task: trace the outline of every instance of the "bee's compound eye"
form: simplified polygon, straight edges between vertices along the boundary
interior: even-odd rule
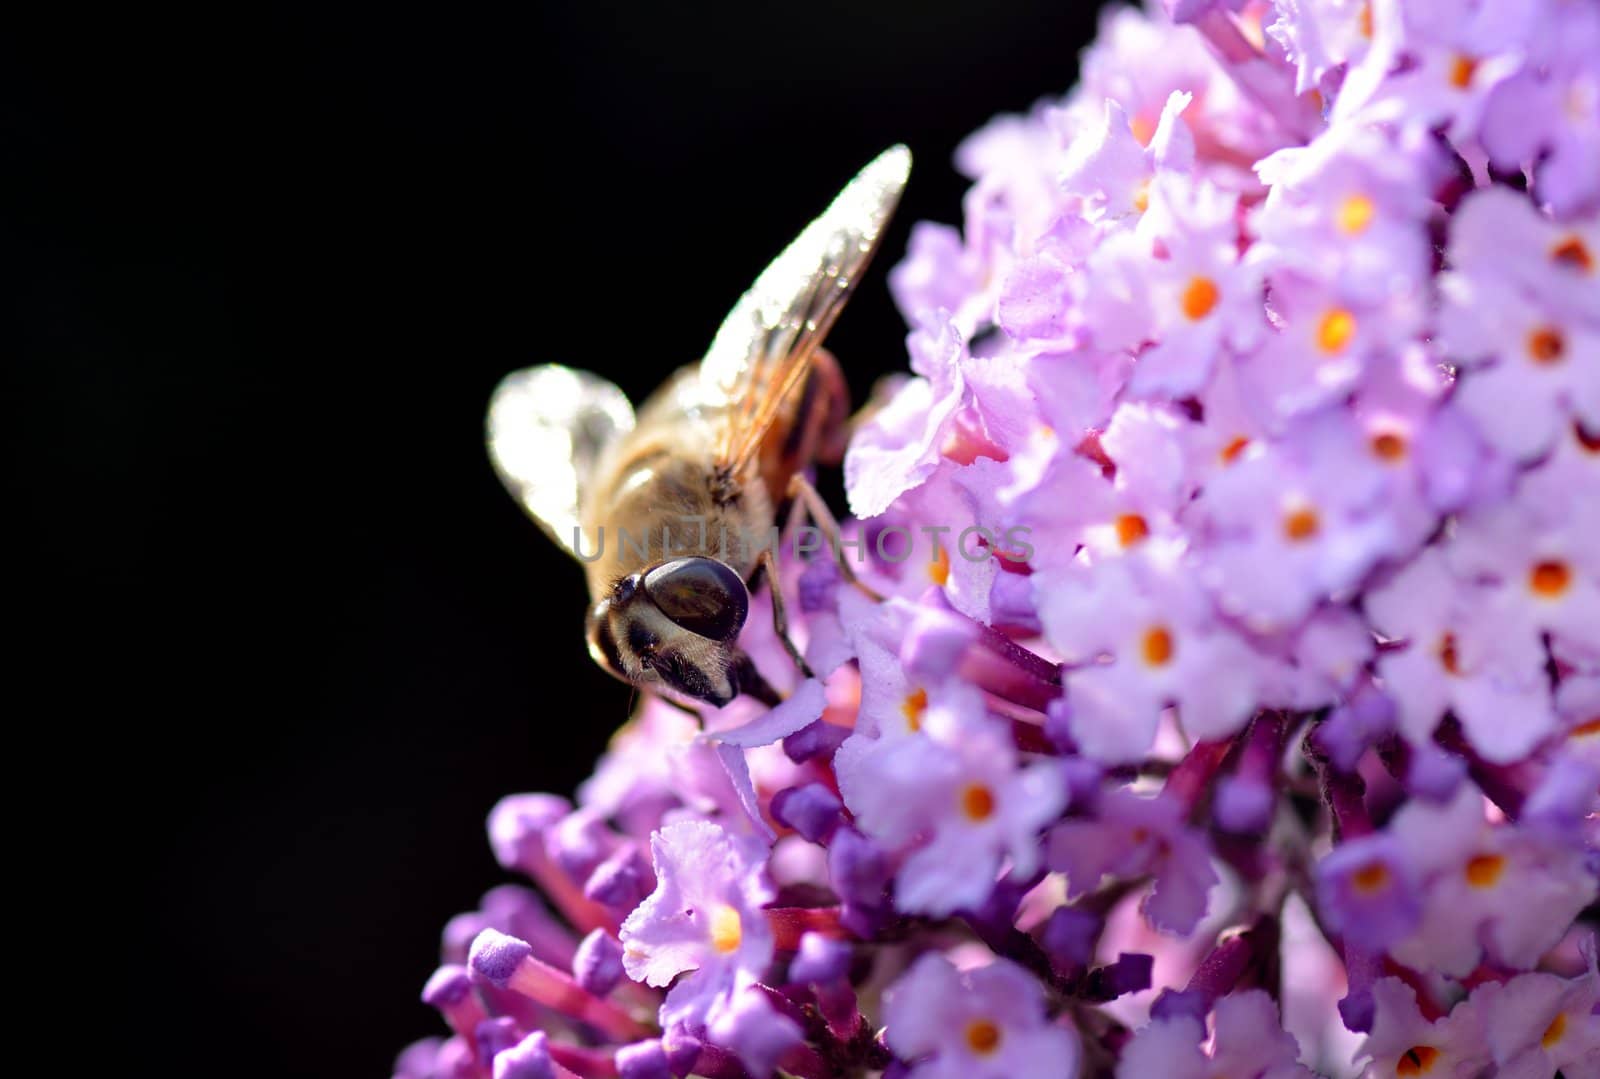
[[[748,611],[748,590],[736,572],[719,560],[707,557],[688,557],[665,563],[651,570],[644,578],[645,591],[657,608],[678,626],[700,636],[719,641],[729,641],[737,636],[745,621]]]
[[[590,654],[599,665],[618,678],[625,678],[625,669],[610,622],[609,601],[603,600],[592,609],[588,624],[588,642]]]

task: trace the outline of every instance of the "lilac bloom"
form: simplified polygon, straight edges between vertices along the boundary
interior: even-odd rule
[[[1023,970],[1001,959],[963,972],[941,954],[926,953],[887,990],[884,1006],[889,1049],[910,1065],[908,1076],[920,1079],[1069,1079],[1078,1075],[1080,1051],[1074,1032],[1046,1019],[1044,996],[1038,983]]]
[[[1600,11],[1590,4],[1557,0],[1530,6],[1541,8],[1525,66],[1495,88],[1485,106],[1479,136],[1494,163],[1507,170],[1529,169],[1534,177],[1534,195],[1561,218],[1600,204]]]
[[[1597,896],[1595,873],[1585,865],[1583,851],[1564,839],[1509,825],[1491,826],[1486,819],[1482,795],[1472,784],[1464,784],[1449,804],[1439,808],[1416,800],[1403,807],[1387,830],[1405,851],[1410,868],[1424,891],[1421,921],[1416,931],[1390,947],[1391,956],[1410,966],[1465,978],[1484,957],[1511,969],[1530,969],[1560,938],[1577,913]]]
[[[1557,1075],[1588,1075],[1600,1068],[1600,975],[1595,971],[1592,939],[1588,969],[1576,978],[1567,979],[1546,973],[1521,974],[1502,985],[1491,983],[1473,993],[1484,998],[1489,1045],[1500,1074],[1511,1079],[1553,1079]]]
[[[1521,53],[1533,32],[1538,7],[1523,0],[1482,0],[1465,8],[1455,0],[1407,0],[1406,4],[1374,2],[1374,44],[1341,89],[1333,116],[1345,120],[1359,113],[1363,118],[1406,125],[1422,131],[1442,126],[1457,145],[1472,140],[1490,96],[1497,86],[1522,66]]]
[[[889,848],[909,851],[896,877],[895,905],[902,911],[939,914],[977,907],[986,899],[1007,862],[1012,875],[1027,876],[1038,860],[1039,832],[1065,808],[1065,790],[1053,766],[1044,763],[1019,765],[1007,731],[984,714],[980,693],[960,684],[933,690],[919,722],[920,733],[897,739],[853,738],[841,748],[834,761],[845,802],[866,834]]]
[[[1383,480],[1376,464],[1362,454],[1332,455],[1317,450],[1347,441],[1343,420],[1335,418],[1329,426],[1313,425],[1305,430],[1302,444],[1276,446],[1260,454],[1248,455],[1214,477],[1196,504],[1209,529],[1209,541],[1201,553],[1203,579],[1225,609],[1258,633],[1293,628],[1321,602],[1350,594],[1379,559],[1398,547],[1395,523],[1379,511],[1374,497]]]
[[[1140,353],[1130,385],[1131,393],[1180,399],[1198,392],[1209,379],[1217,356],[1224,347],[1239,355],[1253,349],[1266,331],[1261,276],[1254,265],[1241,262],[1238,253],[1237,200],[1202,181],[1196,184],[1178,176],[1163,176],[1152,185],[1149,209],[1136,232],[1162,255],[1141,267],[1147,282],[1145,321],[1156,342]]]
[[[1448,709],[1458,717],[1475,748],[1491,760],[1510,761],[1526,755],[1554,726],[1543,678],[1543,656],[1536,640],[1528,633],[1508,632],[1493,595],[1470,577],[1453,574],[1448,557],[1431,547],[1385,584],[1369,593],[1365,610],[1378,632],[1406,646],[1380,655],[1376,669],[1385,692],[1396,702],[1399,728],[1414,745],[1430,744],[1434,730]]]
[[[1371,0],[1274,0],[1276,18],[1265,27],[1266,33],[1279,44],[1296,69],[1296,91],[1302,93],[1325,86],[1330,73],[1349,64],[1359,62],[1370,46],[1374,28]]]
[[[1501,636],[1513,649],[1519,639],[1537,641],[1541,634],[1550,634],[1553,649],[1587,671],[1600,670],[1600,552],[1592,541],[1600,521],[1600,492],[1593,488],[1570,489],[1561,475],[1537,470],[1526,476],[1513,499],[1466,514],[1446,553],[1457,576],[1491,583],[1494,610],[1502,617]]]
[[[1153,876],[1154,888],[1141,902],[1140,909],[1153,926],[1176,935],[1190,933],[1205,911],[1208,892],[1218,881],[1204,838],[1184,826],[1182,806],[1169,796],[1143,797],[1121,788],[1103,793],[1099,800],[1093,820],[1067,819],[1052,830],[1048,843],[1048,865],[1066,874],[1069,899],[1095,890],[1106,876],[1126,879]]]
[[[1371,1032],[1360,1047],[1357,1058],[1369,1061],[1367,1076],[1460,1076],[1481,1074],[1491,1061],[1484,1033],[1484,1011],[1481,1000],[1464,1000],[1444,1017],[1429,1023],[1418,1007],[1415,991],[1397,978],[1385,977],[1373,984],[1374,1017]]]
[[[1462,338],[1469,346],[1480,325],[1474,315],[1497,318],[1501,298],[1515,303],[1519,294],[1531,297],[1560,319],[1591,323],[1600,318],[1600,216],[1558,222],[1545,217],[1524,197],[1498,184],[1470,193],[1452,216],[1447,260],[1454,276],[1445,277],[1447,296],[1456,300],[1443,327],[1459,322],[1467,329]]]
[[[1062,188],[1085,199],[1087,213],[1107,223],[1117,223],[1144,213],[1149,206],[1151,181],[1161,172],[1187,173],[1193,165],[1195,143],[1180,114],[1192,102],[1192,95],[1175,91],[1164,105],[1155,131],[1141,140],[1132,131],[1126,111],[1114,100],[1106,100],[1102,127],[1093,136],[1079,139],[1062,181]]]
[[[1154,1020],[1138,1032],[1124,1051],[1117,1072],[1119,1079],[1134,1079],[1157,1074],[1178,1079],[1211,1079],[1215,1076],[1250,1076],[1259,1079],[1313,1079],[1310,1071],[1298,1063],[1299,1047],[1294,1037],[1283,1030],[1274,1001],[1261,989],[1227,995],[1216,1003],[1213,1039],[1208,1053],[1205,1049],[1205,1025],[1189,1014]]]
[[[1344,842],[1316,865],[1318,908],[1329,929],[1364,948],[1380,951],[1408,936],[1421,920],[1421,895],[1407,849],[1392,835],[1377,833]]]
[[[1425,136],[1414,136],[1399,144],[1375,127],[1354,123],[1334,126],[1304,147],[1287,148],[1257,163],[1256,171],[1269,186],[1268,197],[1251,222],[1259,239],[1252,249],[1252,259],[1329,283],[1335,293],[1355,304],[1372,306],[1397,293],[1414,295],[1424,288],[1431,271],[1432,247],[1426,224],[1436,208],[1430,194],[1441,168],[1438,151]]]
[[[729,1007],[741,975],[762,977],[773,956],[773,936],[761,909],[775,897],[765,872],[764,849],[753,839],[735,835],[713,823],[684,820],[661,829],[651,839],[652,856],[658,880],[656,889],[622,924],[623,966],[631,979],[664,988],[685,972],[690,974],[675,983],[660,1008],[663,1028],[681,1023],[692,1031],[702,1026],[720,1010]]]
[[[960,364],[967,347],[946,314],[939,314],[917,328],[907,340],[914,358],[913,367],[919,375],[905,384],[890,402],[864,426],[853,440],[845,462],[845,479],[853,514],[864,519],[883,513],[901,494],[927,481],[939,463],[945,441],[956,422],[956,414],[970,398]]]
[[[1075,668],[1068,676],[1069,726],[1074,739],[1088,756],[1112,764],[1136,761],[1148,750],[1163,708],[1175,704],[1184,730],[1195,739],[1221,738],[1240,729],[1251,714],[1257,687],[1257,662],[1241,640],[1217,621],[1209,599],[1177,544],[1147,540],[1126,557],[1034,576],[1039,611],[1048,639]]]

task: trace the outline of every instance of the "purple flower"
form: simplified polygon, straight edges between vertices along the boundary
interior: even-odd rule
[[[1597,895],[1597,881],[1581,850],[1567,840],[1508,825],[1490,826],[1486,820],[1481,792],[1470,784],[1463,784],[1453,800],[1442,808],[1415,801],[1403,807],[1389,827],[1424,892],[1421,921],[1416,931],[1390,947],[1390,955],[1411,966],[1465,978],[1485,956],[1510,969],[1529,969],[1558,941],[1572,920]]]
[[[1374,626],[1386,637],[1407,642],[1404,648],[1384,653],[1376,665],[1384,689],[1396,703],[1399,728],[1416,745],[1428,744],[1447,708],[1459,718],[1476,748],[1493,760],[1512,760],[1524,755],[1554,727],[1542,673],[1543,659],[1534,637],[1507,626],[1490,593],[1468,577],[1452,574],[1446,555],[1429,548],[1388,583],[1368,594],[1367,611]]]
[[[841,747],[835,763],[845,801],[865,833],[891,849],[910,851],[896,876],[895,903],[899,910],[939,915],[977,907],[988,897],[1006,859],[1013,876],[1030,875],[1038,859],[1040,830],[1065,806],[1065,789],[1050,764],[1018,765],[1012,745],[1002,728],[984,715],[980,697],[969,687],[956,686],[931,693],[917,733],[899,738],[855,738]]]
[[[1363,1041],[1357,1058],[1371,1061],[1371,1074],[1388,1075],[1445,1076],[1482,1074],[1491,1060],[1485,1037],[1485,1017],[1482,997],[1465,1000],[1443,1017],[1430,1023],[1421,1013],[1415,991],[1397,978],[1385,977],[1373,985],[1374,1016],[1370,1035]]]
[[[1274,1001],[1260,989],[1222,997],[1215,1006],[1215,1028],[1209,1054],[1202,1048],[1206,1032],[1202,1021],[1188,1014],[1155,1020],[1140,1030],[1123,1052],[1117,1074],[1120,1079],[1129,1079],[1158,1074],[1179,1079],[1210,1079],[1214,1076],[1251,1076],[1269,1079],[1312,1079],[1313,1073],[1297,1062],[1299,1048],[1295,1038],[1282,1029]]]
[[[1547,973],[1522,974],[1503,984],[1489,983],[1472,995],[1483,1003],[1490,1051],[1502,1075],[1552,1078],[1558,1074],[1585,1075],[1600,1065],[1600,983],[1591,946],[1588,969],[1576,978],[1566,979]]]
[[[1156,1075],[1280,1079],[1311,1074],[1567,1076],[1600,1074],[1595,940],[1574,926],[1600,893],[1600,262],[1600,8],[1577,0],[1170,0],[1105,12],[1073,91],[987,125],[960,146],[956,166],[971,178],[959,228],[919,223],[890,287],[909,323],[910,374],[880,387],[846,454],[848,579],[829,552],[784,554],[739,642],[786,699],[771,710],[748,698],[697,716],[647,697],[572,803],[549,794],[507,797],[489,817],[496,858],[540,889],[504,884],[446,926],[439,968],[422,992],[453,1034],[413,1045],[395,1064],[398,1079],[614,1074],[626,1079],[850,1074],[984,1076]],[[815,677],[800,677],[764,616],[777,589]]]
[[[1068,898],[1094,891],[1106,877],[1131,880],[1153,877],[1154,887],[1139,906],[1153,926],[1177,934],[1189,933],[1205,912],[1208,891],[1218,882],[1205,841],[1183,825],[1183,807],[1169,796],[1145,798],[1124,789],[1102,793],[1093,820],[1068,820],[1055,826],[1049,837],[1048,858],[1050,867],[1066,874]]]
[[[910,1066],[909,1075],[918,1079],[1049,1079],[1076,1074],[1080,1050],[1073,1032],[1046,1019],[1041,986],[1023,971],[1002,960],[961,972],[943,954],[927,953],[887,990],[884,1008],[889,1048]]]
[[[1318,906],[1329,929],[1365,949],[1382,950],[1408,936],[1421,921],[1421,899],[1408,851],[1393,835],[1375,834],[1344,842],[1317,865]]]
[[[1194,738],[1218,738],[1237,731],[1249,717],[1257,691],[1254,657],[1236,636],[1218,624],[1210,602],[1176,544],[1147,540],[1128,556],[1056,574],[1037,574],[1034,581],[1046,635],[1076,668],[1068,677],[1069,726],[1075,742],[1089,755],[1110,764],[1136,760],[1150,747],[1163,707],[1176,704],[1183,728]]]
[[[658,881],[655,891],[628,916],[620,931],[624,968],[630,978],[663,988],[683,973],[693,972],[675,984],[662,1005],[662,1026],[683,1024],[693,1031],[730,1003],[741,975],[762,977],[773,956],[773,937],[761,909],[775,897],[765,871],[765,852],[756,841],[731,834],[715,824],[684,820],[661,829],[652,839],[652,857]]]

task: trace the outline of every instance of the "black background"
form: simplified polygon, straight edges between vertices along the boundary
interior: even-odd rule
[[[41,932],[82,934],[115,961],[57,963],[84,982],[67,1011],[94,1000],[83,1027],[128,1026],[121,1062],[168,1074],[382,1076],[402,1044],[442,1027],[417,1000],[444,920],[502,878],[483,837],[484,814],[501,794],[534,788],[570,792],[628,710],[629,692],[592,668],[582,648],[582,578],[501,492],[480,446],[483,404],[501,374],[534,362],[561,361],[602,371],[638,399],[670,368],[697,357],[740,290],[861,164],[896,140],[912,146],[918,165],[885,251],[830,341],[860,397],[877,374],[904,367],[903,327],[882,282],[915,219],[957,220],[964,183],[949,164],[956,142],[992,115],[1067,89],[1094,22],[1094,5],[1055,2],[438,6],[425,12],[381,4],[162,13],[137,5],[67,17],[38,33],[8,31],[0,66],[8,355],[22,445],[12,463],[64,576],[28,636],[69,661],[23,721],[67,740],[24,760],[57,793],[33,811],[62,865],[41,883]]]

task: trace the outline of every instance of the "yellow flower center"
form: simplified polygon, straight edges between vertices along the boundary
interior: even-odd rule
[[[1150,532],[1146,520],[1139,514],[1123,514],[1116,518],[1115,526],[1119,542],[1123,548],[1131,547],[1146,538]]]
[[[1208,315],[1215,307],[1219,299],[1219,291],[1215,283],[1209,278],[1198,274],[1190,280],[1182,294],[1180,302],[1184,315],[1192,321],[1198,321]]]
[[[994,813],[996,802],[994,795],[988,787],[980,783],[972,783],[963,788],[960,797],[960,806],[964,815],[973,822],[980,822],[986,820]]]
[[[1529,333],[1526,343],[1526,349],[1529,356],[1534,362],[1543,365],[1552,365],[1562,361],[1566,350],[1564,336],[1558,327],[1544,326]]]
[[[1547,560],[1537,563],[1529,572],[1529,587],[1535,594],[1548,599],[1558,598],[1566,592],[1571,583],[1571,571],[1567,564],[1558,560]]]
[[[1136,211],[1142,214],[1148,209],[1150,200],[1150,181],[1146,180],[1139,185],[1133,197],[1133,205]]]
[[[1175,643],[1171,634],[1165,627],[1157,626],[1147,630],[1142,639],[1142,651],[1144,660],[1150,667],[1161,667],[1170,662],[1175,652]]]
[[[1566,1014],[1562,1012],[1557,1014],[1547,1027],[1541,1038],[1541,1044],[1544,1049],[1552,1049],[1564,1035],[1567,1023]]]
[[[1440,1055],[1439,1049],[1426,1045],[1415,1045],[1402,1054],[1396,1065],[1396,1072],[1398,1076],[1406,1077],[1421,1076],[1430,1074]]]
[[[999,1047],[1002,1037],[1000,1027],[989,1019],[979,1019],[971,1022],[966,1026],[965,1035],[968,1046],[974,1053],[984,1056],[991,1054]]]
[[[1318,325],[1315,337],[1318,348],[1330,355],[1337,355],[1348,347],[1357,330],[1357,320],[1352,312],[1343,308],[1334,308],[1325,313]]]
[[[1505,860],[1504,856],[1493,854],[1483,854],[1472,857],[1466,864],[1464,874],[1469,885],[1478,889],[1486,889],[1492,887],[1500,878],[1504,870]]]
[[[724,905],[714,910],[711,916],[710,940],[714,950],[721,954],[730,954],[738,949],[742,941],[742,926],[739,912],[730,906]]]
[[[1359,235],[1369,227],[1376,214],[1376,207],[1372,199],[1364,194],[1358,193],[1347,196],[1341,203],[1336,215],[1337,224],[1340,230],[1349,235]]]
[[[928,568],[928,574],[931,581],[935,584],[942,587],[947,583],[950,572],[950,562],[947,554],[941,546],[936,546],[934,558]]]

